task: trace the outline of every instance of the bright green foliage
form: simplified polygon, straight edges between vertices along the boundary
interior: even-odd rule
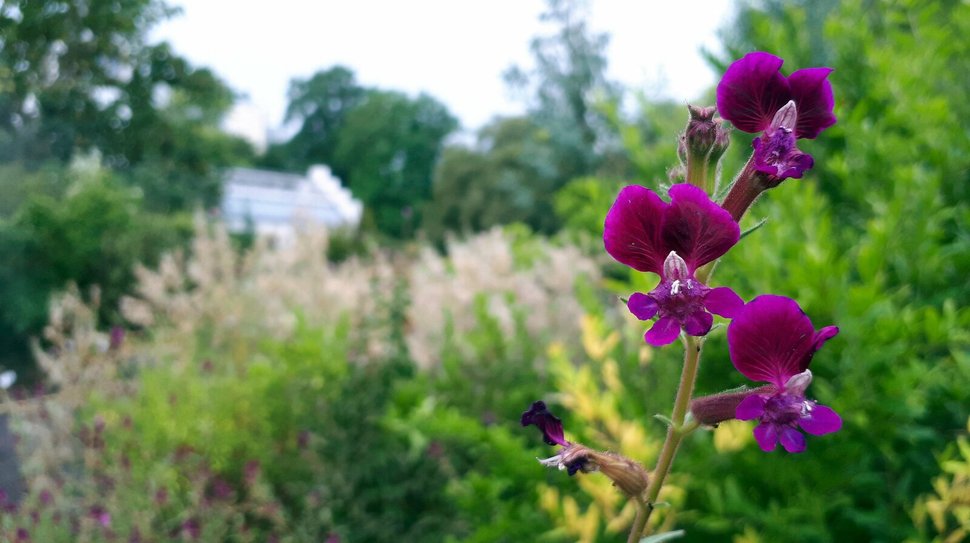
[[[382,303],[362,322],[339,318],[309,323],[297,313],[295,329],[273,339],[246,332],[263,314],[191,329],[191,341],[153,344],[178,322],[158,324],[132,339],[124,359],[131,394],[90,403],[79,418],[89,431],[97,413],[107,421],[104,449],[86,448],[100,463],[76,465],[65,508],[81,518],[92,504],[110,505],[117,533],[137,524],[147,533],[176,534],[186,519],[204,517],[203,541],[243,540],[241,525],[248,524],[253,540],[320,541],[335,533],[344,541],[570,541],[561,517],[581,512],[591,540],[615,541],[618,506],[600,474],[568,475],[541,467],[533,458],[554,454],[532,428],[520,429],[517,417],[531,400],[542,398],[560,410],[568,437],[595,447],[640,449],[638,460],[650,461],[666,429],[653,415],[669,408],[680,370],[677,349],[653,350],[643,345],[644,324],[633,320],[617,297],[654,288],[656,279],[607,263],[605,282],[576,285],[575,301],[596,318],[595,342],[569,331],[530,332],[529,316],[549,308],[517,305],[504,317],[491,311],[485,287],[467,282],[471,310],[448,313],[425,369],[415,368],[412,329],[431,319],[432,299],[409,299],[404,287],[373,293]],[[677,489],[670,515],[686,541],[930,541],[928,517],[964,473],[962,436],[967,419],[970,339],[970,210],[967,203],[970,144],[965,126],[970,10],[965,2],[766,2],[745,8],[728,43],[730,59],[756,47],[785,57],[786,68],[832,65],[839,123],[803,146],[817,162],[803,180],[786,180],[752,208],[742,227],[769,219],[718,264],[711,285],[731,285],[747,300],[763,292],[795,297],[817,326],[836,324],[842,331],[815,357],[810,395],[844,416],[842,431],[810,440],[805,454],[764,453],[751,441],[751,424],[727,424],[713,432],[699,431],[681,445],[669,488]],[[418,163],[430,165],[451,118],[431,101],[369,90],[358,104],[353,80],[335,69],[336,93],[351,105],[299,113],[345,133],[329,152],[349,172],[345,181],[370,199],[372,221],[389,233],[405,237],[416,224],[392,213],[410,204],[420,220],[421,202],[433,198],[426,212],[441,213],[435,236],[518,220],[543,233],[563,225],[597,237],[619,181],[603,172],[570,167],[586,176],[566,185],[554,157],[589,133],[550,128],[533,118],[499,120],[482,132],[476,148],[448,148],[432,177],[397,145],[414,141]],[[178,237],[161,222],[147,222],[136,196],[104,179],[67,190],[42,171],[9,166],[0,170],[0,184],[23,176],[31,190],[12,191],[0,225],[2,316],[7,331],[40,325],[46,293],[70,278],[101,283],[108,299],[122,287],[132,255]],[[664,104],[643,108],[643,121],[625,122],[607,101],[598,111],[630,150],[615,169],[596,156],[603,171],[636,171],[628,180],[661,189],[676,161],[676,132],[686,120],[685,110]],[[707,338],[696,391],[703,395],[749,383],[730,364],[722,326]],[[541,239],[518,227],[511,266],[528,266]],[[750,152],[749,138],[735,131],[725,173],[732,174]],[[70,541],[72,536],[44,515],[33,540]],[[213,505],[217,477],[232,486],[231,498]],[[411,133],[407,120],[423,110],[435,121]],[[171,505],[156,509],[150,492],[168,487]],[[31,522],[26,511],[4,517],[4,529]],[[110,493],[97,492],[106,472],[116,481]],[[92,541],[102,532],[86,520]],[[215,322],[220,306],[203,308]],[[559,134],[576,141],[550,143]],[[373,338],[385,349],[367,349]],[[261,281],[240,281],[255,290]]]

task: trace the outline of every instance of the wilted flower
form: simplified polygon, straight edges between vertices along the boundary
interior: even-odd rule
[[[546,404],[542,401],[535,401],[527,411],[522,414],[521,421],[522,426],[536,425],[542,433],[544,442],[550,445],[559,445],[563,447],[559,454],[547,459],[539,461],[544,465],[567,470],[570,475],[574,475],[577,471],[584,470],[587,460],[585,452],[586,448],[571,443],[565,439],[561,420],[546,409]]]
[[[540,463],[546,466],[568,471],[570,476],[579,471],[586,472],[599,471],[613,481],[614,485],[629,496],[640,496],[647,487],[649,482],[648,475],[641,465],[627,458],[615,453],[596,451],[582,445],[565,440],[561,420],[548,411],[544,402],[536,401],[531,405],[530,409],[523,413],[521,420],[523,426],[534,425],[539,428],[546,443],[552,445],[559,445],[563,447],[557,455],[546,459],[539,459]]]
[[[749,395],[736,407],[736,418],[743,420],[758,420],[759,424],[754,430],[754,435],[760,447],[767,452],[773,450],[779,442],[789,453],[802,452],[806,447],[805,438],[799,429],[813,435],[822,435],[840,430],[842,423],[841,418],[830,408],[806,399],[805,392],[813,377],[808,367],[816,351],[840,331],[833,325],[816,331],[811,322],[795,301],[782,296],[762,295],[749,302],[736,314],[727,331],[731,359],[737,370],[752,380],[767,383],[775,388],[770,393]]]
[[[667,203],[651,190],[641,186],[627,186],[622,190],[605,219],[604,242],[607,252],[618,261],[640,271],[657,273],[661,279],[657,287],[647,294],[635,293],[629,298],[628,308],[640,320],[660,317],[645,335],[645,340],[653,346],[662,346],[675,341],[682,328],[689,335],[702,336],[708,333],[713,323],[713,313],[730,318],[744,303],[729,287],[709,288],[695,278],[694,273],[700,267],[721,257],[739,240],[740,232],[738,225],[729,213],[713,202],[703,190],[690,184],[678,184],[670,188],[671,203]]]

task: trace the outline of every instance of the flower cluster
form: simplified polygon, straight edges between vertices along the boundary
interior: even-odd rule
[[[669,201],[649,188],[632,184],[623,188],[605,218],[603,239],[606,252],[617,261],[637,271],[657,275],[658,283],[651,291],[631,293],[625,305],[641,321],[653,321],[643,337],[648,344],[661,347],[682,339],[686,348],[684,372],[671,417],[665,419],[671,427],[657,469],[649,478],[639,464],[627,459],[620,460],[565,439],[561,421],[540,400],[522,415],[521,424],[538,426],[546,443],[560,447],[558,454],[539,462],[573,474],[601,470],[644,506],[629,540],[637,540],[682,437],[698,427],[733,419],[757,421],[753,433],[758,446],[768,453],[780,445],[791,454],[806,451],[806,434],[818,436],[838,431],[843,423],[836,411],[807,397],[806,391],[813,378],[809,366],[816,352],[840,331],[834,325],[816,329],[794,299],[775,295],[759,295],[747,303],[728,286],[710,286],[714,264],[742,238],[738,221],[761,193],[788,178],[799,178],[814,165],[814,158],[797,147],[797,139],[814,138],[836,122],[829,68],[799,69],[787,77],[780,72],[784,60],[764,52],[752,52],[730,65],[717,88],[717,108],[690,107],[690,118],[678,151],[686,167],[686,182],[668,187]],[[761,385],[753,389],[746,387],[692,399],[703,339],[713,328],[715,315],[730,320],[727,331],[730,359],[740,374]],[[729,139],[724,120],[743,132],[759,134],[753,143],[753,153],[722,202],[714,200],[720,161]],[[634,494],[652,480],[646,495]]]

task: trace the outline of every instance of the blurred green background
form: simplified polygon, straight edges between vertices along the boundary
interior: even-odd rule
[[[655,285],[606,257],[599,240],[603,218],[619,187],[631,181],[659,189],[677,179],[676,137],[687,120],[683,103],[658,102],[606,79],[605,37],[589,32],[568,1],[548,3],[557,32],[534,41],[535,68],[508,78],[534,97],[526,115],[496,119],[466,145],[446,139],[458,122],[436,98],[362,86],[349,67],[333,66],[292,84],[287,115],[301,129],[261,154],[217,128],[233,94],[213,73],[145,40],[146,31],[167,13],[155,0],[3,3],[0,30],[0,364],[20,376],[4,403],[16,432],[27,493],[0,518],[0,541],[19,541],[21,528],[35,541],[621,541],[634,511],[598,473],[570,478],[534,462],[553,452],[517,420],[530,401],[543,398],[564,418],[568,438],[624,453],[652,467],[666,428],[652,415],[669,411],[679,374],[679,349],[651,350],[617,298]],[[751,441],[751,424],[731,423],[690,436],[678,456],[656,525],[685,529],[684,541],[774,542],[963,541],[970,530],[970,287],[970,4],[964,1],[742,1],[721,34],[726,53],[708,58],[719,70],[752,49],[786,58],[785,70],[831,65],[838,124],[800,146],[816,158],[805,179],[787,181],[761,198],[745,221],[769,221],[721,260],[715,279],[749,299],[763,292],[794,297],[819,327],[837,323],[842,333],[815,357],[812,395],[844,416],[842,432],[811,440],[804,455],[765,454]],[[304,236],[283,248],[224,230],[198,213],[219,203],[221,172],[230,165],[299,171],[326,163],[366,207],[359,231]],[[696,390],[707,394],[747,383],[730,365],[722,327],[709,340]],[[727,182],[747,157],[751,137],[737,132],[722,167]],[[118,65],[135,67],[108,108],[98,89],[119,85]],[[65,47],[53,76],[47,58],[56,42]],[[171,96],[163,103],[152,96],[161,83]]]

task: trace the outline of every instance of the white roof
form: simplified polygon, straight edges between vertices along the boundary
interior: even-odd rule
[[[332,228],[358,225],[362,211],[362,204],[353,198],[351,194],[330,172],[326,166],[312,166],[306,176],[296,174],[246,168],[233,168],[227,171],[223,189],[221,213],[230,231],[242,231],[251,226],[258,232],[291,230],[296,223],[306,221]]]

